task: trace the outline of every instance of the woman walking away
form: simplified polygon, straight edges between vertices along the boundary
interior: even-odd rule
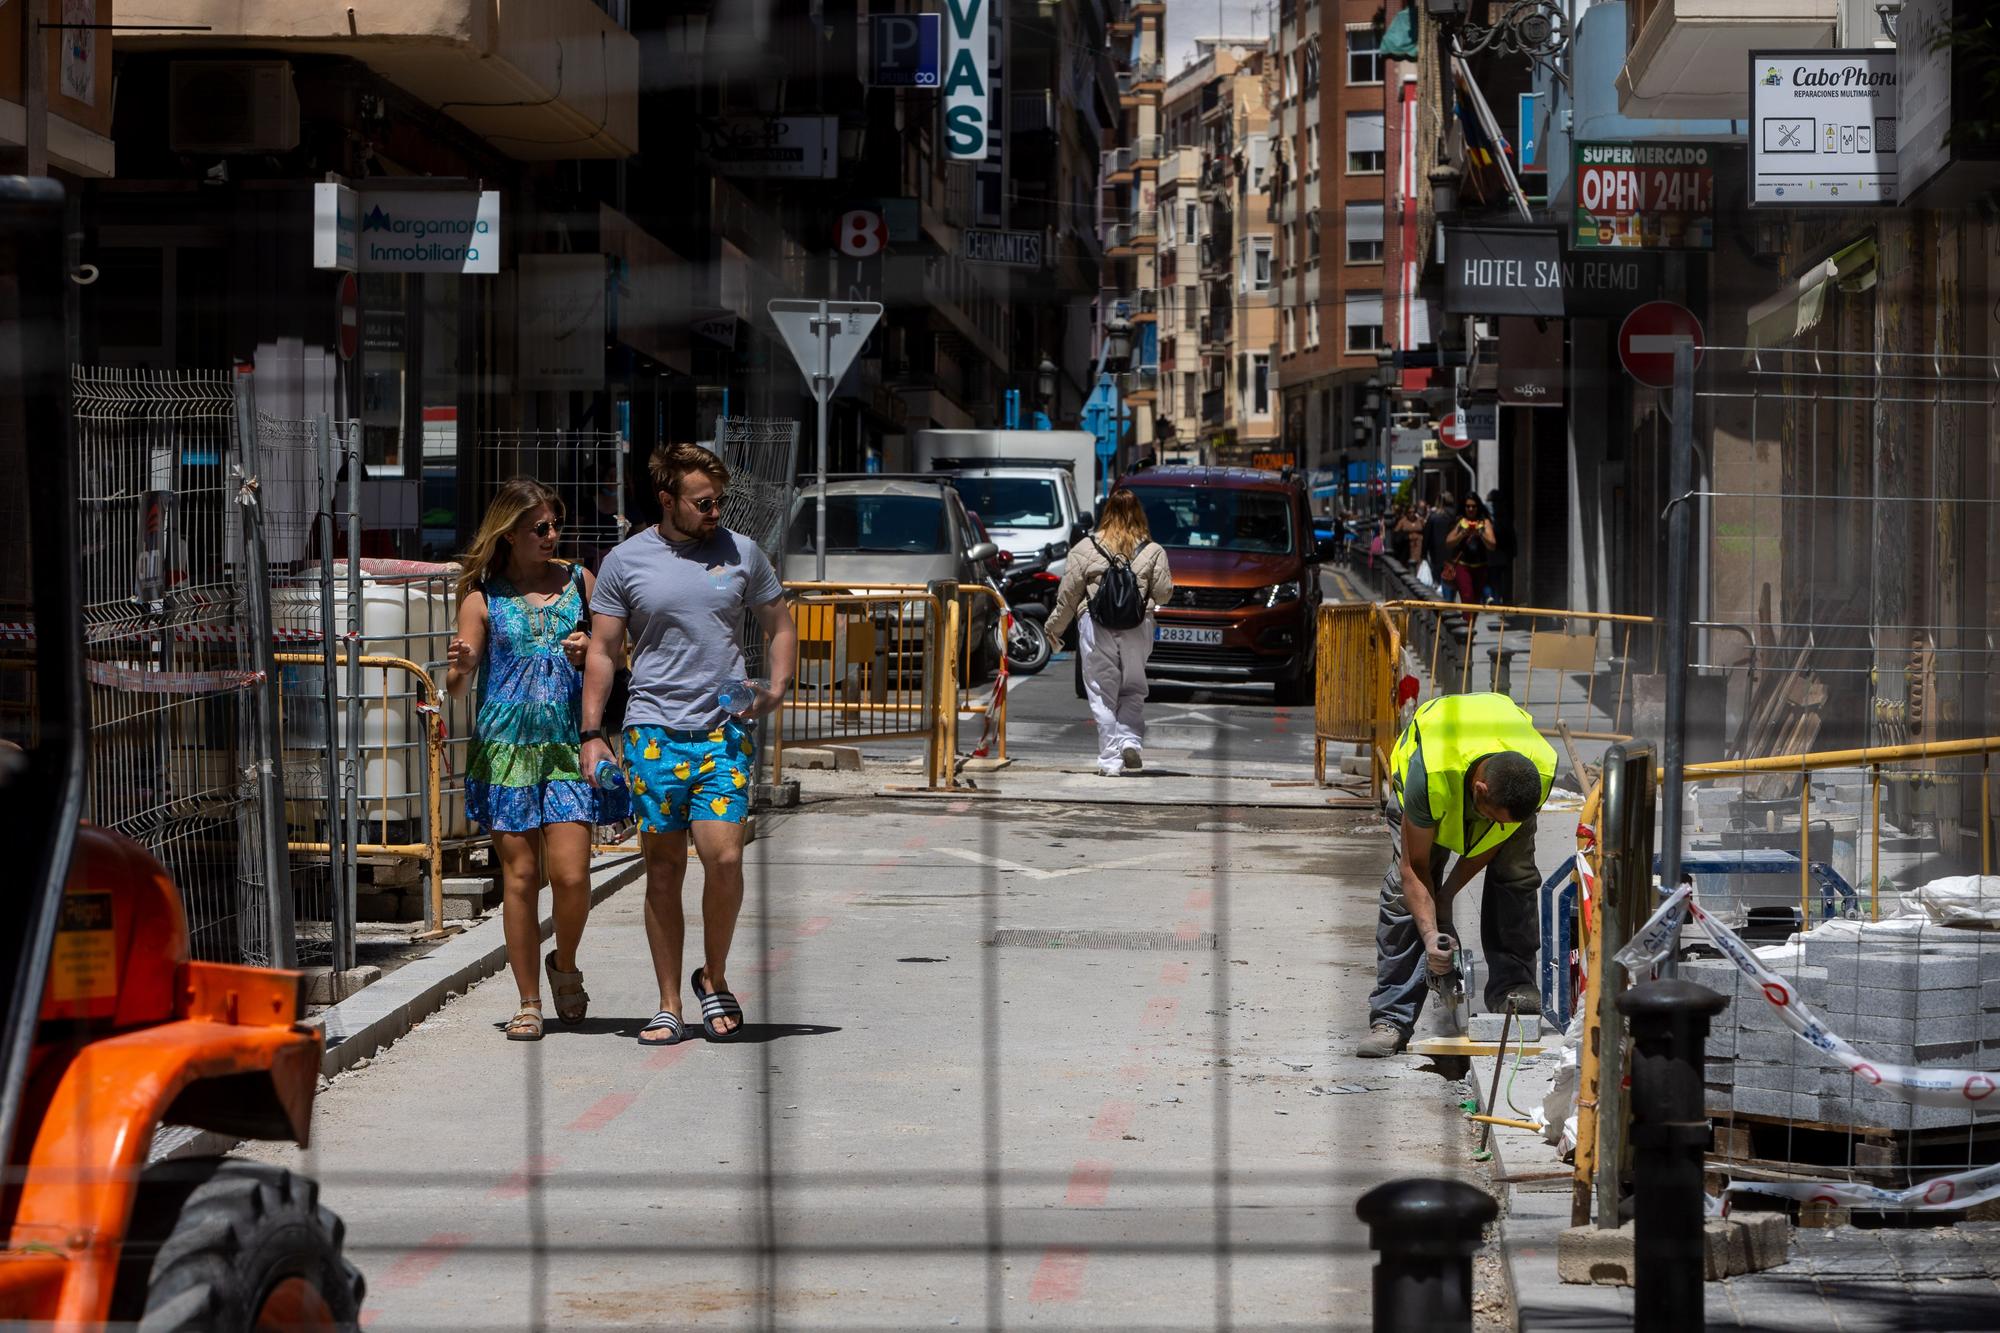
[[[536,481],[518,477],[501,486],[461,564],[457,633],[451,643],[446,689],[458,697],[478,675],[479,703],[466,782],[468,818],[488,828],[502,869],[504,937],[520,1003],[504,1034],[511,1040],[539,1040],[544,1033],[538,961],[546,967],[557,1015],[567,1024],[582,1022],[589,1002],[575,955],[589,909],[589,865],[593,826],[625,817],[624,789],[598,790],[580,770],[580,701],[589,596],[594,580],[581,566],[555,558],[564,513],[558,496]],[[545,876],[552,888],[556,948],[540,961],[538,897]]]
[[[1071,547],[1055,605],[1045,631],[1059,641],[1073,618],[1077,620],[1085,691],[1099,735],[1098,768],[1106,777],[1141,768],[1144,733],[1143,705],[1148,693],[1144,668],[1153,648],[1154,612],[1172,598],[1173,583],[1165,551],[1152,541],[1144,509],[1134,492],[1118,491],[1107,500],[1097,531]]]

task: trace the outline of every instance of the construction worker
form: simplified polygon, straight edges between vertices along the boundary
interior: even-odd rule
[[[1538,935],[1536,895],[1540,884],[1535,855],[1536,813],[1550,794],[1557,757],[1528,714],[1503,693],[1440,696],[1420,706],[1392,750],[1390,791],[1385,803],[1393,855],[1380,895],[1377,930],[1377,982],[1370,999],[1370,1029],[1354,1053],[1369,1058],[1387,1057],[1406,1047],[1420,1011],[1428,974],[1445,975],[1453,971],[1456,934],[1450,911],[1453,898],[1483,869],[1487,874],[1480,921],[1480,945],[1487,961],[1486,1007],[1539,1013],[1541,1000],[1533,978]]]

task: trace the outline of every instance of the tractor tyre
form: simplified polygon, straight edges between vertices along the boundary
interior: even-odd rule
[[[342,1253],[344,1223],[319,1203],[317,1182],[274,1166],[231,1158],[201,1158],[158,1163],[144,1172],[122,1255],[113,1306],[114,1319],[133,1322],[141,1333],[193,1333],[197,1330],[357,1329],[366,1282]]]

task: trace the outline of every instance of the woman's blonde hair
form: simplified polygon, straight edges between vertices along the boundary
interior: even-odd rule
[[[1136,494],[1128,490],[1114,492],[1106,503],[1094,535],[1098,542],[1110,554],[1128,561],[1143,542],[1151,540],[1149,525],[1143,507]]]
[[[524,515],[545,505],[558,525],[565,518],[564,508],[560,497],[548,487],[530,478],[516,477],[502,484],[484,515],[476,535],[467,552],[459,557],[462,569],[457,581],[457,592],[462,601],[470,592],[480,589],[492,569],[503,566],[511,553],[511,542],[507,535]]]

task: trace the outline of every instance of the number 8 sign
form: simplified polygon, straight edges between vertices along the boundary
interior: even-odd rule
[[[873,210],[857,209],[846,212],[840,220],[838,243],[840,252],[846,256],[864,259],[882,253],[887,241],[887,228],[882,216]]]

